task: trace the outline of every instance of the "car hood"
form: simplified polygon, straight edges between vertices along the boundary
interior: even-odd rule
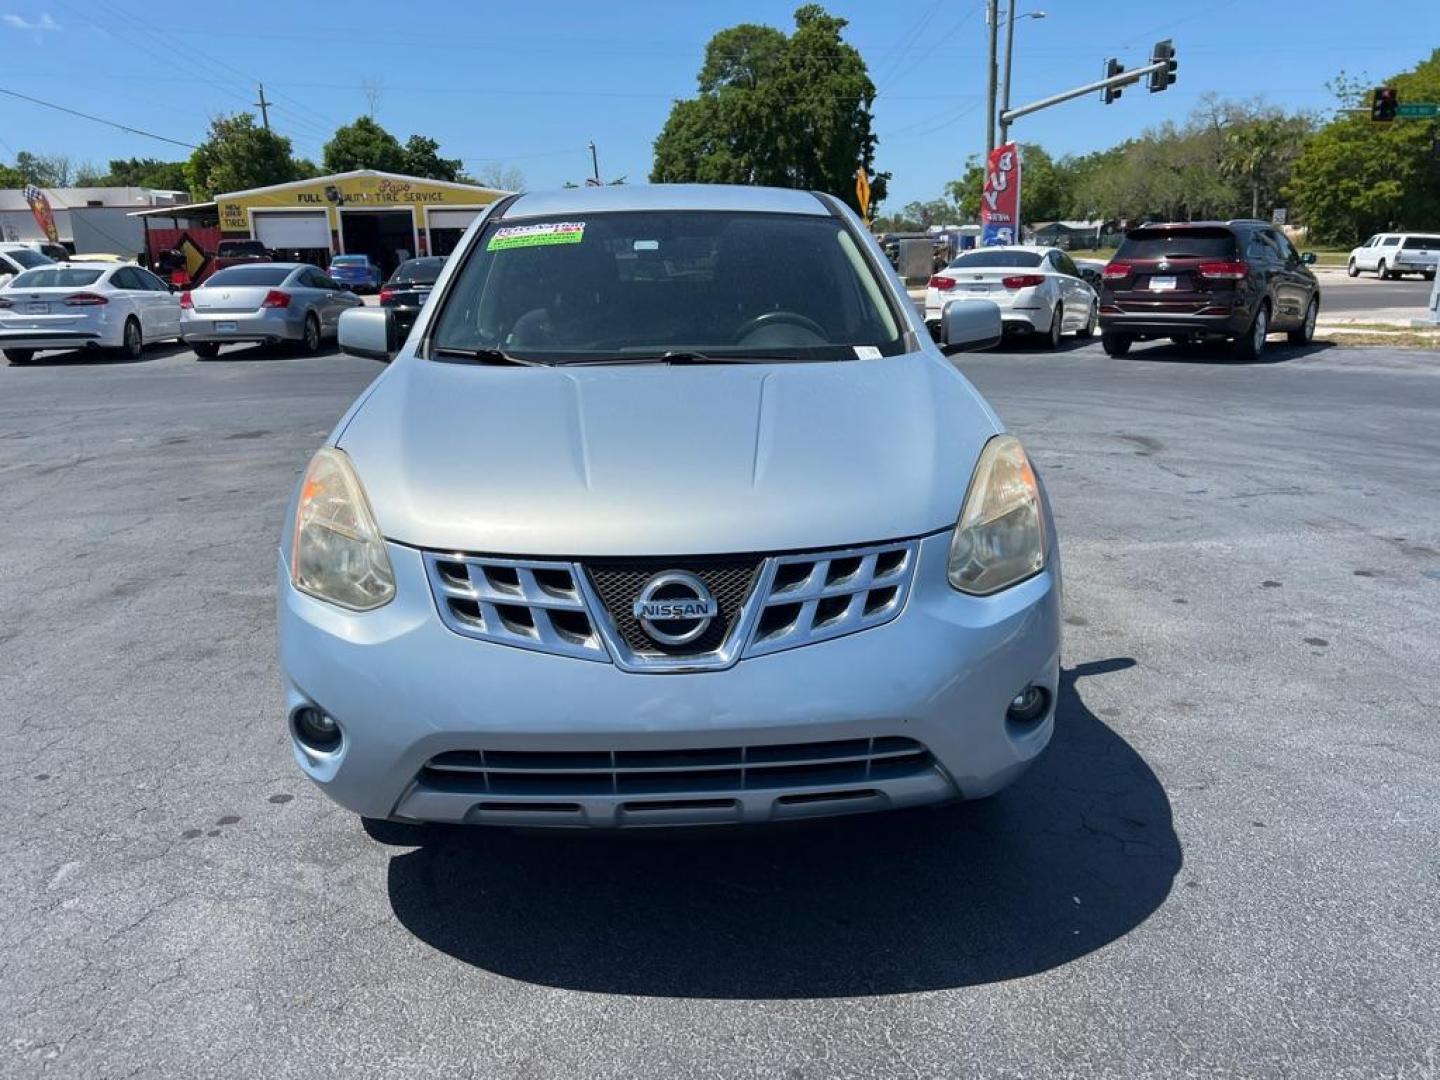
[[[688,555],[823,548],[918,535],[954,524],[981,447],[1001,426],[978,394],[948,362],[929,352],[884,359],[822,364],[591,367],[573,369],[493,367],[402,358],[381,376],[340,433],[338,444],[354,461],[382,533],[394,542],[434,549],[536,556]]]

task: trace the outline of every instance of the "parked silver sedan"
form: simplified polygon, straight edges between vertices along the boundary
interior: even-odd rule
[[[181,296],[181,331],[184,342],[201,358],[213,358],[225,343],[295,343],[309,355],[319,351],[325,339],[335,337],[340,313],[363,304],[363,300],[313,266],[302,263],[267,263],[236,266],[218,271],[197,288]]]

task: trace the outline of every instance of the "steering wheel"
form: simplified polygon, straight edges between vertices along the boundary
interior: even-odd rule
[[[813,334],[823,342],[828,342],[829,338],[824,329],[813,320],[798,313],[780,310],[764,313],[748,320],[735,331],[733,338],[734,344],[743,344],[745,339],[758,330],[774,325],[787,325],[796,326],[806,330]]]

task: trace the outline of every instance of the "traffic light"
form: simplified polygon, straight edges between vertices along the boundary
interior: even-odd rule
[[[1102,91],[1102,100],[1104,104],[1109,104],[1121,97],[1123,88],[1119,86],[1105,87]],[[1124,72],[1125,68],[1117,59],[1112,58],[1106,61],[1105,78],[1111,78]]]
[[[1167,67],[1149,72],[1148,88],[1151,93],[1160,92],[1176,82],[1176,74],[1179,62],[1175,59],[1176,53],[1172,40],[1166,39],[1155,44],[1152,50],[1151,63],[1165,62]]]
[[[1392,87],[1381,87],[1373,90],[1371,117],[1373,121],[1388,122],[1395,120],[1397,114],[1398,102],[1397,91]]]

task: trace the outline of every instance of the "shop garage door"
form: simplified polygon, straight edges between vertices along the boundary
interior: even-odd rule
[[[312,212],[254,212],[254,237],[271,250],[288,250],[331,249],[331,240],[325,210]]]
[[[463,230],[468,227],[481,211],[477,209],[457,209],[453,210],[430,210],[427,216],[429,227],[433,229],[456,229]]]
[[[482,211],[475,209],[461,209],[437,210],[431,209],[427,214],[430,244],[430,254],[435,255],[448,255],[455,249],[465,230]]]

